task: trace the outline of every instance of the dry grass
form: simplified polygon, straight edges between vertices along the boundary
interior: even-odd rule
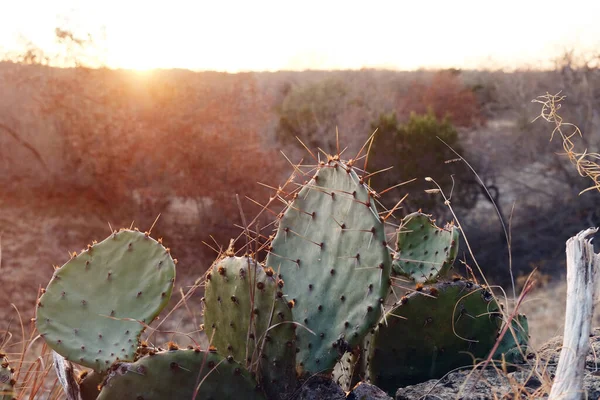
[[[65,398],[52,367],[52,357],[50,349],[37,333],[33,322],[24,320],[16,308],[13,308],[19,319],[12,330],[3,331],[3,338],[0,347],[5,358],[9,363],[10,367],[14,369],[15,388],[17,399],[54,399]]]

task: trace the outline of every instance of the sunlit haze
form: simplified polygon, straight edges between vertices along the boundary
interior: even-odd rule
[[[83,0],[4,0],[0,14],[0,52],[18,52],[26,39],[50,54],[55,51],[54,29],[58,26],[73,30],[78,35],[91,34],[100,50],[94,55],[109,67],[138,69],[167,68],[184,68],[196,70],[220,70],[233,72],[249,70],[356,69],[366,67],[401,69],[452,67],[458,68],[540,66],[570,48],[585,50],[597,48],[600,43],[600,1],[585,0],[559,1],[538,1],[510,0],[499,2],[477,0],[471,1],[318,1],[314,0],[296,1],[184,1],[154,2],[133,0],[107,1]]]

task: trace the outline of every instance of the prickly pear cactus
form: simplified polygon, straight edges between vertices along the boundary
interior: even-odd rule
[[[249,257],[226,257],[215,263],[207,275],[204,302],[204,323],[207,336],[220,354],[229,355],[256,373],[269,398],[276,399],[286,399],[296,388],[296,357],[295,334],[296,326],[293,322],[291,305],[282,297],[283,282],[276,277],[273,270],[266,270]]]
[[[337,361],[346,350],[359,344],[370,328],[376,324],[381,314],[381,308],[390,286],[389,280],[391,261],[385,238],[384,229],[373,200],[372,191],[364,184],[352,167],[331,157],[327,163],[322,163],[313,177],[295,196],[278,222],[278,229],[265,264],[279,272],[285,283],[287,299],[295,303],[293,313],[294,319],[308,329],[299,327],[296,332],[299,351],[297,358],[299,374],[308,373],[330,372]]]
[[[512,364],[519,363],[524,361],[523,356],[527,354],[527,348],[529,340],[529,329],[527,317],[523,314],[519,314],[516,318],[511,321],[512,327],[512,333],[509,329],[503,337],[494,355],[494,360],[502,360],[503,354],[505,361]]]
[[[445,228],[438,228],[430,216],[419,212],[415,212],[407,216],[402,220],[397,237],[397,250],[393,262],[393,273],[408,277],[417,282],[430,282],[436,279],[445,277],[452,266],[457,255],[459,244],[459,230],[452,224],[447,224]]]
[[[248,371],[230,357],[225,358],[215,353],[196,350],[175,350],[145,356],[134,363],[117,363],[111,371],[97,400],[128,399],[159,400],[168,399],[225,399],[266,399],[262,393]]]
[[[2,354],[2,360],[0,364],[0,400],[12,400],[16,398],[14,389],[15,383],[13,376],[14,370],[10,366],[7,359]]]
[[[473,359],[486,357],[494,345],[501,322],[498,305],[487,290],[469,281],[459,280],[454,282],[442,282],[413,293],[405,297],[386,314],[372,334],[368,336],[365,342],[367,379],[389,393],[395,392],[398,387],[409,385],[440,377],[452,369],[473,364]]]
[[[139,337],[146,325],[150,323],[167,304],[172,292],[175,276],[175,264],[169,253],[161,244],[147,235],[138,231],[123,230],[114,233],[102,242],[91,246],[55,271],[52,279],[38,303],[36,321],[37,329],[50,347],[67,359],[100,372],[105,371],[117,360],[133,360]]]

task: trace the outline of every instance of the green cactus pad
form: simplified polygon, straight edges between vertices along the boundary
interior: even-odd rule
[[[296,358],[295,335],[296,326],[293,322],[292,310],[282,296],[283,282],[277,278],[272,270],[267,271],[253,260],[246,257],[227,257],[215,263],[207,275],[204,303],[204,323],[207,336],[220,354],[233,356],[235,360],[247,366],[250,371],[257,373],[258,379],[268,396],[273,399],[284,399],[296,389]]]
[[[168,302],[172,292],[175,276],[175,264],[168,251],[158,242],[147,235],[137,231],[123,230],[113,234],[102,242],[91,246],[55,271],[53,278],[38,303],[36,321],[37,329],[51,348],[67,359],[100,372],[107,370],[113,362],[120,360],[133,360],[136,351],[139,338],[146,324],[150,324]]]
[[[231,358],[225,358],[215,353],[196,350],[174,350],[146,356],[133,363],[119,363],[115,365],[104,385],[97,400],[130,399],[156,400],[171,399],[224,400],[231,399],[266,399],[262,393],[248,371]]]
[[[527,348],[529,340],[529,329],[527,317],[523,314],[519,314],[516,318],[512,320],[512,332],[508,329],[501,341],[497,350],[494,355],[494,360],[502,360],[503,355],[506,362],[513,364],[519,363],[524,361],[523,356],[527,354]]]
[[[285,282],[288,299],[295,302],[294,319],[308,329],[297,328],[297,344],[300,351],[297,357],[299,374],[307,374],[331,371],[337,361],[346,350],[359,344],[370,328],[376,324],[381,314],[381,308],[390,286],[391,260],[385,238],[384,227],[378,215],[372,196],[372,191],[363,183],[352,167],[330,158],[327,164],[322,163],[313,178],[301,188],[278,222],[278,229],[265,264],[278,271]]]
[[[434,221],[426,214],[416,212],[407,216],[402,220],[397,237],[397,248],[392,267],[394,274],[408,277],[419,283],[430,282],[446,276],[451,268],[457,255],[459,244],[459,230],[452,224],[447,224],[445,228],[437,227]]]
[[[5,357],[0,364],[0,400],[12,400],[16,398],[14,389],[15,383],[13,376],[13,371]]]
[[[473,365],[473,358],[487,357],[495,342],[499,329],[501,318],[498,306],[489,292],[482,287],[469,281],[458,280],[454,282],[442,282],[413,293],[405,297],[388,312],[371,335],[365,341],[367,379],[389,393],[395,392],[397,388],[441,377],[450,370],[462,366]]]

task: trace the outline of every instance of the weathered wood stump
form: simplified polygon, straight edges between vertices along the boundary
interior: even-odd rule
[[[583,380],[585,369],[585,362],[589,349],[589,337],[591,329],[595,301],[598,295],[597,284],[597,271],[600,266],[600,254],[595,254],[590,236],[597,232],[597,228],[590,228],[569,239],[566,244],[567,268],[567,292],[565,322],[562,348],[549,400],[577,400],[583,398]]]

